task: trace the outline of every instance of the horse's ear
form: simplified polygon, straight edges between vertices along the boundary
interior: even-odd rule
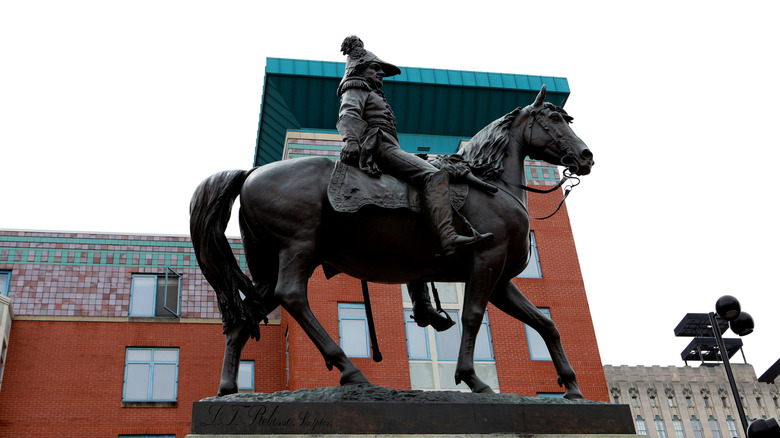
[[[536,106],[542,105],[544,103],[546,96],[546,86],[547,85],[543,84],[539,93],[537,96],[533,105]]]

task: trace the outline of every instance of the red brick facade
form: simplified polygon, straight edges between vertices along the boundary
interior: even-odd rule
[[[183,437],[188,433],[192,402],[216,394],[224,344],[215,298],[197,268],[188,237],[146,236],[0,231],[0,271],[10,272],[9,294],[14,313],[0,396],[0,436],[27,437],[51,436],[106,437],[123,435],[168,434]],[[608,401],[608,393],[566,208],[548,221],[532,221],[543,278],[514,280],[523,293],[537,306],[549,308],[586,398]],[[272,317],[270,325],[261,327],[261,341],[248,343],[242,359],[255,360],[255,391],[263,392],[338,385],[339,372],[326,370],[324,360],[297,324],[283,311]],[[524,326],[491,306],[488,311],[500,391],[528,395],[560,392],[552,362],[530,360]],[[400,389],[410,389],[410,375],[400,285],[370,285],[376,325],[384,360],[376,364],[369,358],[352,359],[374,384]],[[126,403],[122,402],[126,347],[177,348],[179,353],[176,402]],[[128,313],[132,273],[160,274],[169,266],[182,275],[180,318],[129,318]],[[338,303],[362,303],[360,282],[343,274],[327,281],[319,268],[309,282],[311,304],[315,315],[338,343]],[[556,208],[561,193],[530,196],[531,215],[544,216]],[[239,260],[243,264],[239,240],[230,239]]]

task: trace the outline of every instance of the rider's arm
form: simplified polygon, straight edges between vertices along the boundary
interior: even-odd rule
[[[346,163],[354,165],[358,164],[360,141],[362,135],[367,126],[367,122],[363,120],[362,115],[369,92],[359,88],[352,88],[345,91],[341,96],[341,104],[339,112],[339,119],[337,123],[337,128],[345,144],[341,153],[341,160]]]

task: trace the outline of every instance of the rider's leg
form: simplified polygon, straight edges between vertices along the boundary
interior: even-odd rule
[[[432,227],[439,233],[443,254],[448,257],[454,255],[457,249],[468,246],[493,235],[489,233],[480,235],[466,236],[457,234],[453,226],[449,187],[449,175],[444,171],[439,170],[428,175],[424,180],[423,190],[424,202]]]
[[[490,233],[471,236],[459,235],[454,228],[452,218],[452,212],[449,189],[449,178],[447,173],[436,168],[426,161],[417,156],[404,152],[391,136],[386,135],[377,151],[381,164],[381,168],[384,172],[411,183],[421,188],[425,205],[432,228],[436,231],[440,239],[443,254],[448,257],[454,255],[456,250],[492,236]]]
[[[418,281],[407,284],[407,288],[412,302],[413,318],[419,327],[425,327],[430,325],[437,331],[444,331],[456,324],[453,320],[444,316],[435,310],[431,303],[427,285],[423,282]]]

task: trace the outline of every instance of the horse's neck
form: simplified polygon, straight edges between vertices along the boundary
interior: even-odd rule
[[[510,143],[507,148],[507,155],[502,163],[504,169],[500,179],[505,183],[505,188],[511,192],[527,204],[527,192],[519,187],[526,184],[526,179],[524,167],[525,157],[522,141],[522,134],[511,138]]]

